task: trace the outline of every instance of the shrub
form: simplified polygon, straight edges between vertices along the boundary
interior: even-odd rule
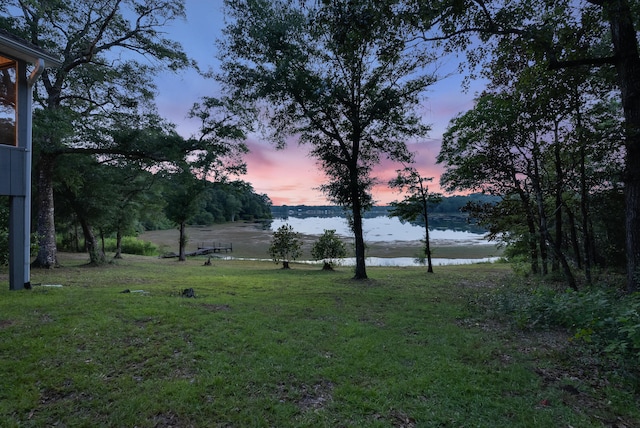
[[[283,269],[289,269],[289,260],[294,260],[300,256],[302,243],[299,233],[295,232],[291,226],[287,224],[284,224],[274,232],[270,246],[268,250],[269,253],[275,263],[283,262]]]
[[[122,237],[122,253],[149,256],[158,255],[158,249],[156,245],[150,242],[139,239],[135,237]],[[105,251],[110,252],[115,252],[116,248],[116,238],[107,238],[105,241]]]
[[[324,232],[314,244],[311,251],[311,254],[314,260],[323,260],[324,264],[323,269],[328,270],[332,269],[332,268],[335,263],[336,259],[345,257],[347,253],[345,245],[335,234],[335,230],[324,230]]]
[[[638,374],[637,367],[640,362],[640,293],[625,295],[612,288],[593,287],[578,291],[571,290],[559,292],[549,287],[541,286],[534,288],[515,287],[505,286],[483,303],[494,316],[512,320],[516,326],[522,329],[541,329],[564,328],[573,333],[573,339],[588,346],[594,354],[600,355],[615,361],[620,367],[624,367]]]

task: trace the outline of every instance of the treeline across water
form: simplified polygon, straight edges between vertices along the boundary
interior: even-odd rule
[[[442,198],[440,202],[429,207],[429,214],[433,214],[435,218],[446,218],[445,214],[458,218],[463,217],[468,220],[469,216],[462,210],[468,203],[497,203],[500,199],[499,197],[486,195],[478,193],[467,195],[456,195]],[[343,207],[334,206],[280,205],[282,206],[271,206],[271,213],[274,218],[280,218],[297,217],[301,218],[310,217],[324,217],[345,216],[345,211]],[[387,205],[372,206],[373,207],[364,213],[364,217],[370,217],[388,216],[392,207]]]

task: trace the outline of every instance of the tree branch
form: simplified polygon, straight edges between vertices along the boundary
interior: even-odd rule
[[[618,59],[616,56],[605,57],[599,58],[583,58],[574,60],[558,61],[555,56],[551,56],[549,60],[549,70],[555,70],[563,68],[569,68],[581,66],[586,65],[600,67],[598,66],[611,65],[615,65]]]

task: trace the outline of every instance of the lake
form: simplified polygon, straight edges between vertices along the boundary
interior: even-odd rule
[[[391,218],[384,216],[363,219],[363,229],[365,242],[412,242],[424,239],[424,228],[410,223],[403,223],[396,217]],[[274,219],[271,224],[271,230],[275,231],[284,224],[289,224],[295,232],[308,235],[322,235],[325,230],[335,230],[337,235],[344,237],[353,237],[345,217],[309,217],[301,218],[297,217],[279,218]],[[443,228],[429,229],[431,247],[460,245],[469,246],[483,245],[494,246],[494,244],[486,240],[483,233],[476,233],[468,231]],[[420,264],[412,257],[395,257],[391,258],[371,257],[366,259],[369,266],[413,266]],[[445,258],[432,258],[433,265],[463,264],[495,261],[500,257],[489,257],[477,259]],[[342,265],[354,265],[356,261],[352,258],[342,259]]]

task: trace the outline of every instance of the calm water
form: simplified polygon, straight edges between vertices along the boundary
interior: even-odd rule
[[[363,229],[366,242],[418,241],[424,238],[424,228],[407,223],[400,222],[397,218],[381,217],[363,219]],[[275,231],[284,224],[288,224],[297,232],[310,235],[322,235],[325,230],[334,229],[339,236],[349,237],[353,235],[345,218],[341,217],[308,217],[304,218],[290,217],[286,219],[274,219],[271,225],[271,230]],[[430,243],[434,245],[493,245],[484,238],[484,234],[446,229],[429,229]],[[367,266],[416,266],[420,264],[413,258],[409,257],[384,258],[375,257],[368,257]],[[467,264],[482,262],[491,262],[497,260],[497,257],[477,259],[455,259],[435,258],[431,260],[434,265]],[[355,258],[346,258],[341,260],[341,264],[345,266],[355,266]]]
[[[407,223],[400,222],[397,218],[379,217],[363,219],[363,229],[366,242],[418,241],[424,238],[424,228]],[[286,219],[274,219],[271,225],[271,230],[276,230],[284,224],[289,224],[298,233],[313,235],[322,235],[324,230],[334,229],[338,235],[348,237],[353,235],[345,218],[339,217],[312,217],[302,218],[290,217]],[[435,244],[443,243],[466,245],[485,245],[489,244],[484,238],[484,234],[446,229],[429,229],[430,241]]]

